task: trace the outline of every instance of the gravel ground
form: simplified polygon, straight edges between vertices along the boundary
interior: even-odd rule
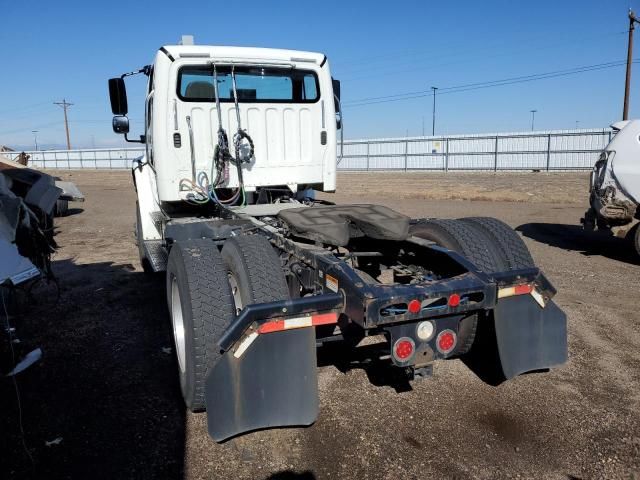
[[[586,174],[341,174],[338,194],[326,196],[340,203],[380,202],[414,217],[488,215],[500,218],[518,229],[538,263],[559,291],[555,301],[568,313],[570,362],[547,374],[522,376],[497,388],[485,385],[457,360],[437,363],[434,377],[412,385],[408,392],[377,384],[375,372],[324,363],[319,369],[320,415],[312,428],[260,431],[218,445],[207,436],[205,415],[186,413],[181,402],[162,278],[149,277],[141,273],[132,231],[135,197],[128,172],[84,172],[59,173],[78,183],[88,200],[57,223],[60,248],[53,264],[60,281],[60,298],[56,305],[54,287],[40,286],[25,315],[12,319],[21,343],[14,345],[18,358],[37,346],[43,348],[43,360],[18,376],[26,446],[34,459],[32,464],[21,445],[14,385],[6,378],[0,382],[0,478],[168,478],[327,479],[457,478],[640,479],[640,315],[637,306],[640,264],[622,241],[582,233],[578,220],[586,208]],[[0,352],[0,372],[7,372],[12,364],[4,335]],[[59,438],[61,442],[48,446],[45,442]]]

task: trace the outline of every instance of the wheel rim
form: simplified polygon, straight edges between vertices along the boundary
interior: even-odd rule
[[[228,272],[228,281],[230,285],[237,315],[241,312],[244,307],[240,293],[239,286],[237,279],[233,273],[234,272]]]
[[[181,373],[185,373],[186,369],[186,357],[185,334],[181,300],[176,277],[174,276],[171,282],[171,312],[174,338],[176,347],[176,352]]]

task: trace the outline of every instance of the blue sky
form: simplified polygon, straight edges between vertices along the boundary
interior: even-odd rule
[[[197,43],[288,48],[326,52],[335,78],[342,79],[342,96],[345,103],[366,98],[455,86],[626,60],[627,11],[630,6],[640,11],[640,0],[505,1],[408,1],[404,2],[334,1],[311,3],[295,1],[189,2],[15,1],[0,0],[4,28],[0,29],[4,67],[0,76],[0,144],[26,148],[33,145],[32,129],[38,130],[38,142],[47,147],[64,145],[63,113],[53,102],[65,98],[74,104],[69,111],[72,147],[82,147],[122,145],[122,139],[111,132],[107,79],[150,63],[159,45],[176,43],[182,34],[193,34]],[[624,65],[596,71],[498,87],[438,95],[436,134],[477,133],[530,130],[530,109],[536,109],[536,129],[580,128],[604,127],[621,117],[624,77]],[[431,96],[400,101],[345,108],[345,138],[421,135],[424,117],[425,131],[431,132]],[[134,133],[143,116],[143,80],[127,82]],[[635,66],[631,100],[631,116],[640,114],[640,64]],[[640,27],[636,36],[636,59],[640,57]]]

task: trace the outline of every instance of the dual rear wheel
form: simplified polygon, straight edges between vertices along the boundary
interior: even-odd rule
[[[488,274],[505,271],[524,269],[534,267],[534,262],[528,249],[522,240],[514,230],[503,222],[494,218],[486,217],[469,217],[456,220],[425,219],[420,221],[411,227],[410,234],[433,242],[441,246],[459,253],[471,262],[481,271]],[[478,315],[474,314],[465,318],[460,322],[458,335],[458,344],[452,355],[459,356],[469,352],[476,336],[478,324]]]
[[[246,305],[283,300],[290,297],[289,290],[279,257],[267,239],[260,235],[241,235],[227,240],[221,250],[212,240],[200,239],[180,241],[173,245],[169,256],[166,279],[167,299],[172,322],[181,388],[186,406],[193,412],[206,410],[205,393],[205,380],[221,353],[216,343],[227,327]],[[411,227],[411,235],[430,240],[441,246],[460,253],[485,273],[528,268],[535,266],[525,243],[509,226],[496,219],[485,217],[471,217],[458,220],[422,220]],[[463,355],[469,351],[475,339],[478,321],[477,315],[472,315],[462,320],[459,327],[458,344],[453,355]]]
[[[178,362],[181,390],[186,405],[192,412],[206,410],[205,395],[205,379],[221,353],[216,343],[224,330],[246,305],[283,300],[289,297],[287,284],[279,258],[267,239],[259,235],[236,236],[226,241],[221,251],[212,240],[200,239],[177,242],[171,249],[167,266],[167,299],[173,327],[176,354]]]

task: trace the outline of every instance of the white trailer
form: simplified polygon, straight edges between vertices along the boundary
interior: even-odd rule
[[[367,359],[377,369],[389,364],[408,379],[423,378],[431,373],[434,361],[459,357],[487,383],[496,384],[522,373],[547,369],[567,361],[566,317],[552,301],[555,290],[536,267],[524,243],[511,228],[493,218],[468,218],[459,220],[412,219],[381,205],[336,205],[315,199],[314,191],[334,192],[336,184],[337,134],[341,132],[340,83],[332,79],[327,58],[318,53],[257,48],[173,45],[160,48],[153,64],[109,81],[114,131],[125,135],[125,139],[146,144],[146,155],[137,160],[133,173],[137,193],[137,232],[140,259],[147,272],[166,272],[166,293],[185,405],[193,411],[207,410],[210,436],[219,441],[258,428],[314,423],[318,409],[316,346],[340,341],[352,354],[364,336],[379,336],[386,340],[366,350]],[[148,76],[144,135],[130,140],[124,77],[140,73]]]

